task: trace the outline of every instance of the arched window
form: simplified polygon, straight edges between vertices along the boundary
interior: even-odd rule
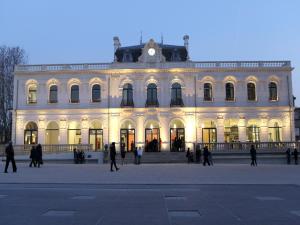
[[[26,126],[25,130],[24,131],[24,144],[37,144],[38,142],[38,127],[36,123],[34,122],[29,122]]]
[[[72,85],[71,88],[71,103],[79,103],[79,85]]]
[[[133,99],[133,91],[132,84],[131,84],[128,83],[123,86],[122,99],[121,106],[124,107],[132,107],[134,106]]]
[[[147,86],[147,95],[146,106],[158,106],[159,102],[158,104],[157,93],[157,88],[156,84],[152,83]]]
[[[247,91],[248,101],[255,101],[256,99],[256,90],[255,90],[256,88],[254,83],[247,83]]]
[[[57,91],[57,85],[53,85],[50,87],[49,94],[49,103],[56,103],[58,102]]]
[[[204,83],[204,101],[212,101],[212,85],[209,83]]]
[[[250,142],[259,142],[260,140],[260,127],[259,127],[256,125],[252,125],[248,126],[246,131],[247,139]]]
[[[101,100],[101,86],[98,84],[96,84],[92,86],[92,102],[100,102]]]
[[[274,82],[270,82],[269,85],[269,100],[272,101],[276,101],[278,100],[277,89],[277,84]]]
[[[226,83],[226,88],[225,86],[226,90],[226,101],[234,101],[234,84],[232,83]]]
[[[172,83],[171,94],[171,104],[169,105],[174,106],[183,106],[182,94],[181,85],[178,83],[174,83],[173,85]]]
[[[281,142],[282,127],[279,126],[278,122],[275,122],[273,126],[271,126],[268,128],[269,140],[271,142]]]
[[[32,86],[31,84],[28,88],[28,104],[36,104],[37,102],[37,87],[34,83]]]

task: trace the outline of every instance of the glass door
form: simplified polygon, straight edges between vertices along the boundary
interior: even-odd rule
[[[120,132],[120,143],[125,143],[125,151],[133,151],[135,146],[135,129],[121,129]]]
[[[89,144],[92,144],[93,150],[98,151],[103,150],[103,129],[89,129]]]
[[[159,128],[146,128],[145,131],[145,151],[152,152],[156,152],[160,151],[159,141],[160,139],[159,132]]]
[[[170,128],[170,145],[171,149],[170,150],[175,152],[178,151],[185,151],[185,132],[184,128]]]

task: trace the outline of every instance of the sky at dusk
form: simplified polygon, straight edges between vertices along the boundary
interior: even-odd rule
[[[169,0],[154,0],[150,1],[136,0],[114,0],[108,1],[94,0],[0,0],[0,45],[17,46],[23,47],[28,54],[28,64],[80,63],[109,62],[113,61],[113,36],[119,36],[122,46],[139,44],[140,38],[140,33],[143,32],[143,42],[153,38],[160,43],[162,33],[164,38],[164,43],[170,44],[183,45],[182,37],[187,33],[190,37],[190,55],[192,60],[197,61],[222,60],[291,60],[294,68],[293,75],[293,84],[294,94],[297,98],[296,103],[300,107],[300,0],[187,0],[183,1]]]

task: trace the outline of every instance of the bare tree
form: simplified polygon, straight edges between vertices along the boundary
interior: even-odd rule
[[[27,60],[26,61],[25,51],[19,47],[14,47],[0,46],[0,142],[4,143],[11,140],[12,119],[12,115],[10,110],[13,108],[13,103],[14,77],[13,73],[15,65],[20,64],[24,64]]]

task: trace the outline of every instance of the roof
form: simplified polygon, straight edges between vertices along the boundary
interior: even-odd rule
[[[164,57],[165,57],[167,62],[178,62],[187,61],[187,51],[185,47],[185,46],[172,45],[162,44],[156,44],[162,49],[162,53]],[[145,47],[145,43],[138,45],[121,47],[116,50],[115,55],[117,59],[117,62],[138,62],[138,58],[140,57],[142,53],[142,49]]]

